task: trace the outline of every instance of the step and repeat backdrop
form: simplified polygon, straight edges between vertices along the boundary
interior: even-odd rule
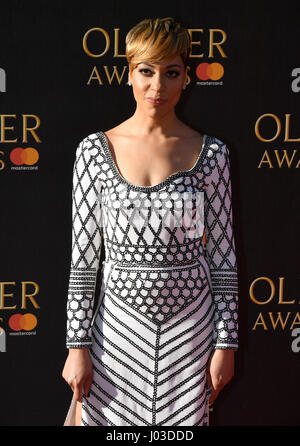
[[[211,413],[211,424],[215,426],[276,425],[299,425],[300,313],[299,226],[300,112],[299,6],[295,3],[249,2],[200,1],[104,2],[12,1],[1,4],[0,29],[0,183],[1,209],[0,238],[1,242],[0,313],[0,426],[62,426],[70,403],[71,391],[61,376],[67,353],[65,343],[67,291],[71,252],[71,202],[72,172],[77,144],[87,135],[100,130],[108,130],[132,115],[136,107],[131,88],[127,84],[128,67],[125,55],[125,37],[130,28],[143,18],[174,16],[181,19],[191,34],[192,48],[189,66],[189,83],[176,108],[178,117],[198,131],[216,136],[227,143],[230,152],[234,224],[239,270],[239,323],[240,346],[236,356],[235,377],[219,396]]]

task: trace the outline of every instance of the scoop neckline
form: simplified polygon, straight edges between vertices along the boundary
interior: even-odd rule
[[[97,134],[100,140],[102,146],[107,156],[107,159],[113,171],[120,181],[125,184],[131,189],[138,191],[154,191],[160,189],[171,181],[171,179],[175,178],[192,173],[196,170],[199,164],[203,157],[206,146],[207,138],[207,134],[203,134],[201,149],[196,160],[194,164],[190,169],[179,171],[169,175],[169,176],[159,183],[155,185],[149,186],[136,185],[130,182],[123,177],[120,172],[115,162],[110,149],[107,137],[103,131],[99,131]]]

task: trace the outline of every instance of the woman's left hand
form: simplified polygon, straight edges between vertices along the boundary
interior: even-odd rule
[[[234,375],[234,350],[226,349],[217,349],[213,351],[208,364],[207,371],[207,385],[212,388],[209,405],[213,404],[219,393],[223,388],[227,384],[228,384]]]

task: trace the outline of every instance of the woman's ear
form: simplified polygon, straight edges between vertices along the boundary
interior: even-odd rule
[[[184,81],[182,89],[185,90],[188,83],[188,81],[187,70],[184,78]]]
[[[185,72],[185,77],[183,89],[185,89],[188,84],[188,75],[189,67],[186,67]]]
[[[128,67],[128,80],[127,85],[131,86],[132,85],[131,80],[131,74],[130,67]]]
[[[184,80],[182,88],[184,91],[188,83],[188,67],[185,67],[184,76]]]

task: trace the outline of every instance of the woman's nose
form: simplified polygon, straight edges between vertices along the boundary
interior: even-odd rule
[[[153,90],[158,91],[163,90],[164,88],[164,81],[162,76],[158,74],[159,75],[153,76],[152,81],[152,85],[151,85]]]

